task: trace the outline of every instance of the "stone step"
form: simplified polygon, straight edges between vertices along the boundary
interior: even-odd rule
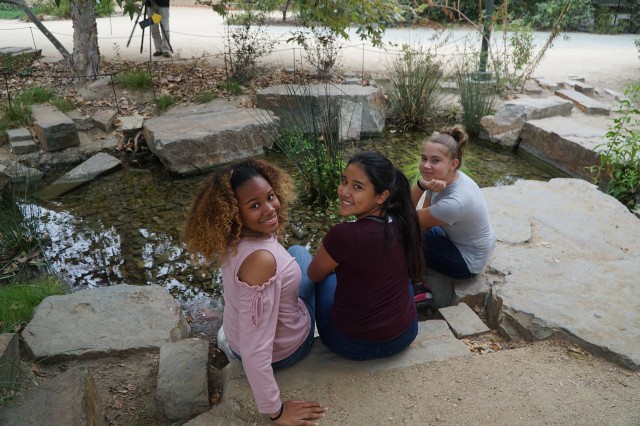
[[[91,425],[102,426],[106,425],[102,401],[91,374],[86,367],[74,367],[41,385],[32,388],[22,393],[9,403],[0,405],[0,425]]]
[[[33,127],[40,143],[46,152],[65,149],[66,148],[79,145],[80,141],[75,124],[70,118],[53,106],[44,104],[46,105],[32,105],[32,112],[34,123]]]
[[[106,153],[98,153],[93,156],[64,175],[55,181],[38,195],[45,199],[55,198],[98,177],[114,170],[122,166],[122,162],[118,159]]]
[[[354,376],[381,371],[386,371],[471,355],[469,347],[454,336],[445,321],[439,320],[420,321],[418,335],[409,348],[392,357],[364,362],[347,360],[338,356],[325,347],[320,339],[316,339],[308,356],[298,363],[285,369],[275,371],[275,376],[280,388],[292,393],[303,391],[311,382],[316,386],[324,386],[345,376]],[[204,413],[187,423],[190,426],[215,424],[221,410],[230,409],[236,413],[255,410],[255,404],[252,392],[240,362],[234,360],[223,370],[223,403]]]
[[[490,331],[488,327],[484,324],[473,310],[465,303],[459,303],[458,305],[445,307],[438,310],[448,324],[455,336],[459,339],[466,337],[470,337],[485,333]]]
[[[586,114],[590,114],[609,115],[610,107],[587,96],[574,90],[566,89],[556,90],[555,95],[556,95],[573,102],[575,106]]]
[[[11,129],[6,131],[8,139],[10,145],[10,149],[12,153],[18,155],[27,153],[35,151],[37,147],[29,130],[25,128],[18,128],[16,129]]]
[[[0,55],[10,54],[11,56],[16,57],[22,55],[27,55],[31,56],[35,58],[40,58],[42,49],[35,49],[28,47],[5,47],[0,49]]]

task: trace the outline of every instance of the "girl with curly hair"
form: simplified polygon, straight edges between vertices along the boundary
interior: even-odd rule
[[[310,350],[314,337],[315,300],[314,285],[306,276],[306,270],[311,259],[309,252],[301,246],[293,246],[287,251],[279,242],[277,237],[284,227],[287,207],[294,197],[294,188],[291,178],[280,168],[265,161],[250,159],[216,169],[204,183],[195,197],[187,216],[182,237],[190,253],[221,263],[225,306],[222,326],[219,335],[219,346],[230,358],[241,360],[260,413],[267,414],[278,425],[305,425],[316,424],[306,420],[323,418],[327,409],[315,401],[282,401],[272,369],[291,365],[305,357]]]
[[[418,216],[423,233],[424,253],[427,267],[454,278],[469,278],[483,270],[495,246],[496,238],[490,223],[487,206],[483,195],[477,184],[460,169],[468,136],[460,126],[445,128],[427,140],[423,145],[419,169],[422,176],[411,189],[412,199],[418,210]],[[425,195],[423,205],[418,205],[422,195]]]

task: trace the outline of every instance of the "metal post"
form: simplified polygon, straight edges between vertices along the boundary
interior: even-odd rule
[[[480,74],[486,73],[489,43],[491,35],[491,25],[493,9],[494,1],[492,0],[487,0],[484,19],[483,36],[480,56],[479,71]]]

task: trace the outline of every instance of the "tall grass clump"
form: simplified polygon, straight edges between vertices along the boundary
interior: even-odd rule
[[[340,103],[330,95],[330,87],[326,83],[323,93],[317,93],[308,85],[286,86],[287,95],[280,97],[286,100],[276,113],[284,121],[278,128],[272,127],[266,129],[274,139],[275,148],[283,153],[295,167],[301,183],[301,198],[308,202],[317,204],[323,208],[329,207],[331,203],[337,199],[337,190],[345,164],[344,157],[347,142],[340,138],[348,133],[348,112],[340,111]],[[265,122],[264,117],[259,121]]]
[[[440,84],[443,78],[443,74],[440,64],[429,55],[421,51],[409,49],[405,47],[403,53],[393,61],[389,69],[390,77],[390,86],[388,90],[388,98],[389,104],[388,115],[392,123],[403,131],[418,130],[425,130],[438,114],[443,102],[443,94]]]
[[[496,89],[495,84],[487,74],[477,72],[478,68],[478,63],[476,60],[468,61],[466,57],[461,64],[456,65],[454,72],[454,77],[458,87],[458,91],[462,108],[462,118],[463,124],[469,136],[476,137],[479,135],[481,128],[480,120],[485,116],[493,114],[495,111],[498,99],[495,93]]]
[[[117,74],[114,78],[115,82],[121,87],[125,89],[145,90],[152,88],[152,80],[150,74],[145,70],[133,70]]]
[[[17,331],[32,318],[34,309],[47,297],[53,295],[60,295],[68,293],[68,286],[53,276],[41,276],[23,283],[16,283],[9,285],[0,285],[0,333],[13,332]]]
[[[605,136],[606,142],[595,147],[599,152],[600,165],[594,177],[594,183],[603,185],[607,193],[615,197],[632,211],[638,209],[640,205],[640,83],[627,87],[624,98],[616,111],[621,115],[613,120],[613,124]]]
[[[28,266],[41,266],[40,253],[44,236],[41,230],[41,222],[33,204],[20,202],[6,193],[0,197],[0,209],[2,213],[0,217],[0,283],[15,277],[26,271]]]

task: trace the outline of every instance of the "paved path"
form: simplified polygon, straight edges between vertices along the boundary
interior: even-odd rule
[[[601,35],[578,33],[570,33],[568,39],[560,38],[556,40],[552,49],[547,52],[534,74],[562,80],[571,75],[584,75],[589,84],[602,88],[607,87],[620,91],[631,81],[640,81],[640,61],[634,42],[638,35]],[[468,44],[476,47],[480,44],[470,30],[457,30],[452,32],[447,40],[433,40],[435,31],[427,29],[400,28],[387,30],[384,40],[389,47],[385,50],[373,47],[359,40],[355,32],[349,41],[343,41],[342,53],[343,67],[348,70],[382,73],[391,59],[399,51],[399,47],[391,47],[391,42],[400,45],[404,43],[430,45],[447,64],[458,57],[469,37],[475,39]],[[222,64],[225,41],[224,31],[225,27],[221,18],[207,7],[171,7],[171,42],[178,57],[186,58],[208,56],[212,62]],[[137,26],[129,47],[125,47],[135,23],[118,11],[113,17],[98,19],[98,31],[101,54],[108,58],[118,57],[143,61],[149,58],[149,31],[145,33],[143,53],[140,53],[142,31]],[[12,46],[35,46],[43,51],[45,57],[60,58],[60,54],[32,23],[2,20],[0,24],[0,48]],[[281,42],[274,53],[267,60],[273,64],[291,67],[295,58],[296,66],[300,65],[302,51],[299,47],[285,43],[293,27],[276,25],[268,27],[268,33],[277,37]],[[45,25],[70,52],[73,47],[73,31],[71,21],[45,21]],[[535,32],[535,45],[539,47],[544,43],[548,33]]]

